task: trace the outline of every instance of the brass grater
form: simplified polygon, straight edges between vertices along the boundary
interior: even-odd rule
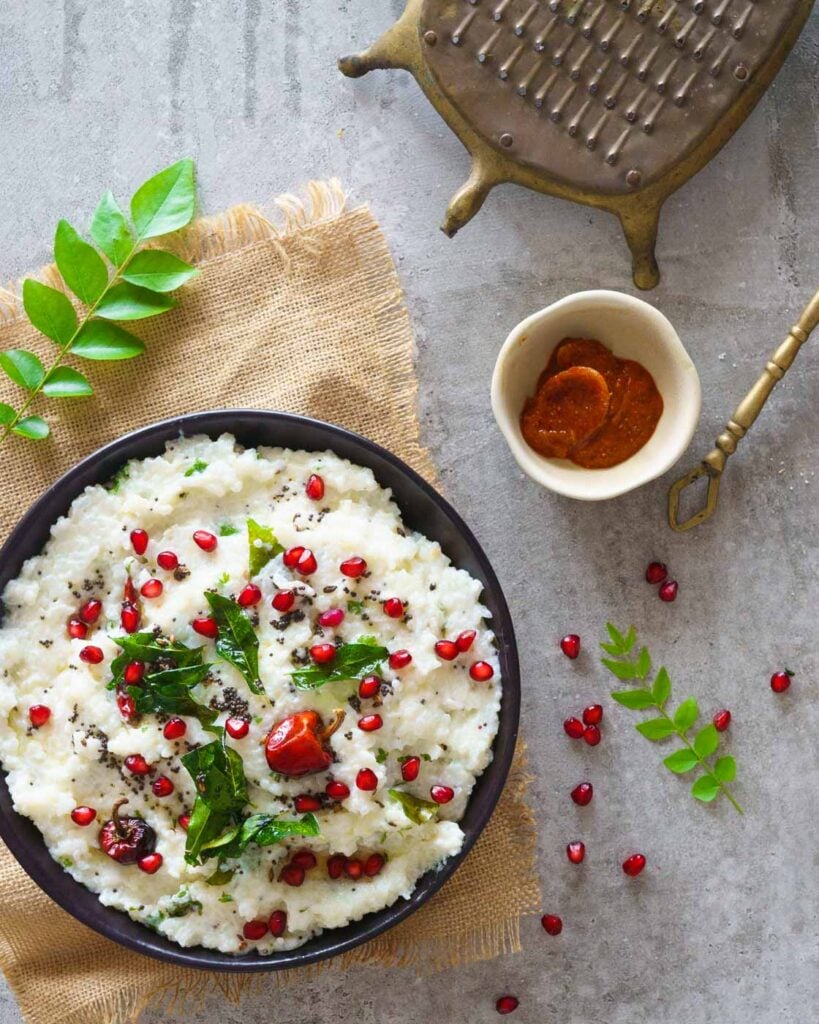
[[[634,282],[643,289],[657,285],[659,273],[654,253],[660,208],[665,199],[706,163],[744,121],[790,51],[814,4],[811,0],[439,0],[409,0],[402,16],[379,40],[361,54],[340,59],[341,72],[355,78],[375,68],[395,67],[410,70],[433,105],[468,149],[473,159],[471,175],[449,204],[442,229],[451,236],[477,212],[492,187],[508,181],[617,214],[632,254]]]

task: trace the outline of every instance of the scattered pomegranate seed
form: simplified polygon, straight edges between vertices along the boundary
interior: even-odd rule
[[[292,856],[290,863],[301,868],[306,871],[315,867],[317,862],[316,856],[310,850],[301,850]]]
[[[133,582],[129,576],[127,576],[124,583],[123,590],[123,600],[124,604],[135,604],[137,599],[137,593]]]
[[[343,854],[334,854],[327,859],[327,870],[328,876],[332,879],[336,879],[340,878],[344,870],[346,858]]]
[[[143,529],[137,528],[130,532],[130,539],[134,552],[139,556],[143,555],[147,548],[149,538],[147,532]]]
[[[378,785],[378,778],[375,772],[368,768],[363,768],[357,773],[356,780],[356,785],[359,790],[371,792],[376,790]]]
[[[307,813],[321,810],[321,800],[315,796],[307,794],[301,794],[294,797],[294,808],[297,813]]]
[[[477,630],[465,630],[458,635],[455,642],[458,648],[459,652],[464,653],[470,650],[477,635]]]
[[[601,734],[600,730],[597,726],[592,724],[585,727],[583,734],[583,738],[586,743],[591,746],[595,746],[599,744],[601,740]]]
[[[261,600],[262,596],[261,590],[257,585],[250,583],[244,587],[237,597],[237,603],[242,607],[250,607],[256,605]]]
[[[344,611],[339,608],[332,608],[322,613],[319,617],[318,621],[320,626],[328,628],[334,628],[340,625],[343,621],[345,617]]]
[[[141,596],[150,599],[158,598],[162,593],[163,589],[163,584],[159,579],[151,578],[144,583],[140,589]]]
[[[290,591],[280,591],[273,596],[272,601],[272,607],[276,610],[283,613],[289,611],[292,607],[295,601],[295,594]]]
[[[136,716],[136,705],[133,697],[126,693],[119,693],[116,698],[117,706],[123,719],[129,721]]]
[[[430,789],[430,795],[433,801],[439,804],[445,804],[451,801],[455,797],[454,789],[448,786],[435,784]]]
[[[140,617],[138,610],[131,602],[124,602],[122,606],[120,615],[122,628],[129,634],[134,633],[139,629]]]
[[[268,925],[265,921],[259,920],[252,920],[244,924],[242,931],[243,937],[250,941],[256,941],[264,937],[268,931]]]
[[[384,601],[382,606],[385,614],[391,618],[398,619],[404,616],[404,604],[398,597],[393,597]]]
[[[370,699],[376,696],[380,689],[382,682],[381,678],[375,675],[368,675],[362,679],[359,685],[358,694],[361,699]]]
[[[421,758],[413,755],[405,758],[401,763],[401,772],[403,780],[409,782],[414,781],[418,776],[421,763]]]
[[[575,864],[579,864],[585,859],[585,845],[580,841],[574,841],[567,844],[566,848],[567,856],[571,863]]]
[[[368,877],[373,877],[380,873],[384,866],[385,862],[385,858],[380,853],[373,853],[368,857],[364,863],[364,874]]]
[[[454,660],[459,653],[457,645],[455,642],[447,640],[440,640],[435,643],[434,647],[436,655],[443,660],[450,661]]]
[[[67,630],[69,637],[77,639],[84,639],[88,633],[88,626],[78,618],[73,618],[68,621]]]
[[[241,739],[247,736],[249,731],[249,721],[241,717],[229,717],[225,723],[225,728],[229,736],[235,739]]]
[[[287,913],[283,910],[276,910],[271,915],[269,919],[268,925],[270,932],[273,937],[280,937],[285,933],[287,925]]]
[[[505,1015],[511,1013],[519,1007],[519,1001],[515,996],[509,995],[505,995],[497,999],[496,1004],[496,1009],[499,1014]]]
[[[563,726],[565,733],[573,739],[578,739],[582,738],[584,731],[583,723],[578,719],[573,717],[564,720]]]
[[[713,723],[718,732],[723,732],[728,729],[731,721],[731,712],[727,709],[723,709],[716,712],[713,717]]]
[[[317,474],[312,474],[308,479],[305,488],[305,492],[311,500],[319,501],[324,497],[325,491],[325,486],[322,477]]]
[[[579,656],[581,645],[581,639],[579,635],[575,634],[567,634],[560,641],[560,647],[565,656],[573,660]]]
[[[180,826],[183,830],[187,832],[190,822],[190,815],[184,814],[179,817],[178,822]]]
[[[664,562],[653,561],[647,567],[645,573],[645,578],[647,582],[654,585],[662,583],[668,577],[668,569]]]
[[[80,660],[90,664],[98,664],[102,662],[104,657],[102,649],[93,645],[89,645],[82,648],[79,653]]]
[[[123,678],[126,684],[132,686],[136,686],[140,685],[143,679],[145,671],[145,664],[141,661],[135,660],[127,663],[123,671]]]
[[[102,603],[96,599],[90,599],[79,609],[79,616],[81,620],[87,624],[94,624],[99,617],[102,610]]]
[[[216,536],[208,531],[202,530],[198,530],[193,533],[193,540],[202,551],[210,552],[214,551],[218,544],[218,540]]]
[[[345,861],[344,870],[348,877],[355,880],[360,878],[362,875],[364,870],[364,866],[361,860],[356,858],[350,858]]]
[[[361,577],[367,570],[367,563],[361,556],[354,556],[342,562],[339,567],[340,572],[346,577],[356,579]]]
[[[603,718],[603,707],[598,704],[594,704],[585,708],[582,714],[582,720],[585,725],[599,725]]]
[[[336,655],[336,648],[334,644],[326,643],[313,645],[310,649],[310,655],[313,661],[317,664],[326,664],[332,661]]]
[[[401,649],[391,653],[388,660],[390,668],[397,670],[404,668],[412,662],[412,656],[408,650]]]
[[[174,783],[166,776],[159,775],[152,784],[152,792],[156,797],[161,798],[169,796],[174,790]]]
[[[630,855],[623,863],[622,866],[623,871],[630,877],[635,877],[642,872],[646,865],[646,859],[644,855],[638,853]]]
[[[383,724],[383,719],[378,713],[363,716],[359,719],[357,724],[359,729],[366,732],[370,732],[375,731],[381,728]]]
[[[96,820],[96,813],[95,809],[88,806],[77,806],[71,812],[71,818],[74,823],[81,827],[86,827]]]
[[[541,919],[542,926],[549,935],[556,936],[562,932],[563,926],[562,920],[558,915],[545,914]]]
[[[207,638],[215,639],[218,634],[218,624],[215,618],[209,617],[202,617],[193,620],[191,625],[195,632]]]
[[[339,801],[346,799],[350,794],[349,787],[341,781],[337,780],[330,780],[325,787],[325,793],[332,799]]]
[[[305,876],[305,869],[295,864],[288,864],[282,870],[280,876],[280,880],[286,884],[297,888],[303,884]]]
[[[186,734],[187,726],[185,721],[177,717],[175,717],[168,720],[164,727],[163,732],[164,737],[169,740],[174,740],[182,738]]]
[[[494,674],[494,670],[488,662],[482,661],[477,661],[469,668],[469,674],[472,679],[479,682],[484,682],[490,680]]]
[[[179,563],[177,555],[171,551],[162,551],[157,556],[156,560],[159,567],[167,571],[173,571],[178,567]]]
[[[773,674],[770,681],[771,689],[777,693],[781,693],[787,690],[790,686],[793,673],[786,669]]]
[[[137,865],[143,872],[151,875],[156,873],[162,865],[163,861],[162,855],[157,852],[152,852],[142,857],[137,861]]]
[[[134,754],[126,757],[124,763],[127,770],[132,774],[138,776],[145,776],[152,770],[144,757],[140,754]]]
[[[38,728],[46,724],[51,716],[51,711],[48,706],[40,704],[36,704],[29,707],[28,717],[33,727]]]
[[[312,550],[304,548],[296,564],[296,571],[301,575],[307,576],[317,571],[317,561]]]
[[[577,805],[584,806],[588,805],[591,801],[593,797],[593,785],[588,782],[584,782],[577,785],[571,792],[571,798]]]
[[[661,600],[668,603],[674,601],[677,596],[679,586],[677,581],[671,580],[663,583],[660,587],[658,593]]]
[[[289,568],[296,568],[298,562],[306,549],[302,546],[296,546],[286,550],[283,554],[283,564]]]

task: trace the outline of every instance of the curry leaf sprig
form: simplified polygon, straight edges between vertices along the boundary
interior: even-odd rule
[[[612,692],[611,697],[624,707],[634,710],[656,710],[660,715],[637,724],[634,728],[653,743],[676,735],[684,745],[664,759],[665,766],[674,774],[685,774],[699,767],[703,771],[691,786],[691,796],[702,802],[711,802],[722,792],[740,814],[743,810],[725,785],[735,779],[736,763],[732,756],[724,756],[711,763],[719,744],[719,735],[712,722],[698,730],[691,740],[688,735],[699,717],[699,709],[696,699],[692,697],[681,702],[673,713],[667,709],[671,694],[671,681],[666,669],[660,666],[651,683],[652,663],[648,648],[642,647],[635,654],[637,639],[634,626],[624,635],[609,623],[607,627],[609,642],[601,642],[601,647],[610,657],[601,659],[604,666],[621,681],[637,681],[643,685],[631,689]]]
[[[17,408],[0,401],[0,445],[12,434],[36,441],[47,437],[51,429],[44,418],[30,411],[37,398],[83,398],[93,394],[93,386],[81,371],[64,364],[69,355],[92,361],[128,360],[144,352],[144,342],[117,324],[152,317],[174,308],[177,302],[169,295],[199,272],[174,254],[154,247],[144,248],[144,243],[187,226],[195,213],[196,191],[193,161],[185,158],[155,175],[138,188],[130,203],[130,224],[110,191],[103,196],[93,216],[89,232],[96,246],[87,243],[65,219],[57,225],[53,249],[56,265],[66,287],[82,304],[79,315],[67,293],[30,278],[23,281],[23,306],[31,325],[57,345],[57,355],[46,367],[36,354],[22,349],[0,351],[0,370],[25,393]]]

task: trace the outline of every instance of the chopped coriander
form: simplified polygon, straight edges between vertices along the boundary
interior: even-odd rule
[[[220,537],[225,537],[234,535],[240,532],[239,528],[228,522],[220,524],[218,531]]]
[[[208,467],[208,463],[200,459],[196,459],[192,465],[185,471],[184,476],[189,477],[202,472]]]

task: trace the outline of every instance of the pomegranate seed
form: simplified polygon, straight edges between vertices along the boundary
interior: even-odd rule
[[[594,704],[585,708],[582,714],[582,720],[585,725],[599,725],[603,718],[603,707],[598,704]]]
[[[90,664],[98,664],[102,662],[104,657],[102,649],[93,645],[89,645],[82,648],[79,653],[80,660]]]
[[[147,548],[149,538],[147,532],[143,529],[136,528],[130,534],[130,539],[134,552],[139,556],[143,555]]]
[[[787,690],[790,686],[793,673],[787,670],[774,673],[770,681],[771,689],[777,693],[781,693]]]
[[[430,795],[433,801],[439,804],[445,804],[451,801],[454,797],[455,793],[451,787],[443,785],[433,785],[430,789]]]
[[[588,805],[591,801],[593,796],[593,787],[591,783],[584,782],[577,785],[570,793],[572,799],[577,805],[584,806]]]
[[[549,935],[556,936],[562,932],[563,924],[562,920],[558,915],[545,914],[541,919],[542,926]]]
[[[185,721],[180,718],[175,718],[170,719],[165,725],[163,731],[164,737],[169,740],[174,740],[182,738],[186,734],[187,726]]]
[[[668,570],[665,563],[654,561],[647,566],[645,573],[645,578],[647,582],[654,585],[662,583],[668,577]]]
[[[303,884],[305,876],[305,870],[301,867],[295,864],[288,864],[282,870],[280,876],[280,880],[286,884],[297,888]]]
[[[269,919],[268,925],[270,932],[273,937],[280,937],[285,933],[287,924],[287,913],[283,910],[276,910],[271,915]]]
[[[342,562],[339,567],[341,573],[346,577],[356,579],[362,576],[367,570],[367,563],[361,556],[354,556]]]
[[[71,818],[74,823],[81,827],[86,827],[96,820],[96,810],[88,806],[76,806],[71,813]]]
[[[339,801],[346,799],[350,794],[349,787],[344,783],[338,780],[330,780],[325,787],[325,793],[332,799]]]
[[[346,863],[346,857],[341,854],[334,854],[327,859],[327,870],[328,876],[332,879],[337,879],[341,877]]]
[[[637,853],[630,856],[623,862],[622,867],[623,871],[631,877],[635,877],[642,872],[646,865],[646,859],[644,855]]]
[[[350,879],[359,879],[362,875],[364,870],[364,866],[361,860],[356,858],[350,858],[345,861],[344,871]]]
[[[184,814],[179,817],[178,822],[180,826],[183,830],[187,832],[190,822],[190,815]]]
[[[87,625],[77,618],[73,618],[68,621],[67,630],[69,637],[79,639],[84,639],[88,633],[88,629]]]
[[[140,617],[137,609],[131,602],[126,602],[122,604],[121,615],[121,624],[123,629],[129,634],[137,632],[139,627]]]
[[[116,702],[121,715],[128,722],[136,716],[136,707],[134,699],[129,694],[117,694]]]
[[[262,596],[261,590],[257,585],[250,583],[242,589],[237,598],[237,603],[242,607],[250,607],[256,605],[261,600]]]
[[[470,650],[473,644],[477,634],[477,630],[464,630],[458,636],[455,642],[458,648],[459,652],[464,653]]]
[[[317,860],[315,855],[310,850],[300,850],[291,859],[290,863],[301,868],[306,871],[311,869],[316,866]]]
[[[336,648],[334,644],[326,643],[313,645],[310,649],[310,656],[316,664],[326,664],[330,662],[335,658],[336,652]]]
[[[563,727],[566,734],[573,739],[578,739],[582,738],[584,731],[583,723],[578,719],[574,717],[567,718],[569,719],[564,720]]]
[[[36,704],[29,707],[28,717],[33,727],[38,728],[46,724],[51,716],[51,711],[48,706],[40,704]]]
[[[585,727],[583,734],[584,741],[590,746],[595,746],[599,744],[601,740],[601,734],[600,730],[597,726],[592,724]]]
[[[380,689],[382,682],[381,678],[375,675],[370,675],[363,678],[359,685],[358,694],[361,699],[370,699],[376,696]]]
[[[301,554],[296,565],[296,571],[301,575],[307,576],[317,571],[317,561],[312,551],[305,548]]]
[[[144,583],[140,589],[141,596],[150,599],[158,598],[162,593],[163,589],[163,584],[159,579],[151,578]]]
[[[447,640],[440,640],[436,642],[434,647],[436,655],[443,660],[450,661],[454,660],[459,653],[458,648],[455,642]]]
[[[127,663],[123,671],[123,679],[127,685],[136,686],[140,685],[143,679],[145,671],[145,664],[141,661],[135,660]]]
[[[218,540],[216,536],[208,531],[202,530],[198,530],[193,533],[193,540],[202,551],[210,552],[214,551],[218,544]]]
[[[728,729],[731,721],[731,712],[727,709],[723,709],[716,712],[713,717],[713,723],[718,732],[723,732]]]
[[[519,1001],[515,996],[509,995],[504,995],[496,1000],[496,1009],[499,1014],[505,1015],[513,1012],[519,1005]]]
[[[255,941],[264,937],[268,931],[268,925],[265,921],[259,920],[253,920],[244,924],[242,931],[243,937],[250,941]]]
[[[488,662],[482,661],[477,661],[469,668],[469,674],[472,679],[479,682],[484,682],[490,680],[494,674],[494,670]]]
[[[356,780],[356,784],[357,788],[363,791],[376,791],[378,784],[378,778],[375,772],[368,768],[363,768],[357,773]]]
[[[344,611],[339,608],[334,608],[326,611],[321,614],[318,621],[320,626],[328,628],[334,628],[340,625],[343,621],[345,617]]]
[[[294,797],[294,808],[297,813],[307,813],[321,810],[321,800],[315,796],[307,794],[301,794]]]
[[[560,647],[565,656],[573,660],[579,656],[581,645],[581,639],[579,635],[575,634],[567,634],[560,641]]]
[[[151,770],[150,766],[141,754],[134,754],[126,757],[124,763],[127,770],[132,774],[138,776],[146,776]]]
[[[163,858],[161,854],[157,852],[152,852],[140,858],[137,862],[137,866],[146,874],[155,874],[163,864]]]
[[[292,607],[295,601],[295,594],[290,591],[280,591],[273,596],[272,601],[272,607],[276,610],[283,613],[289,611]]]
[[[385,862],[385,858],[380,853],[372,853],[366,860],[364,864],[364,874],[368,877],[373,877],[380,873],[384,866]]]
[[[393,597],[384,601],[382,607],[385,614],[389,617],[395,619],[401,618],[404,614],[404,604],[399,598]]]
[[[123,604],[135,604],[137,599],[137,594],[136,589],[129,575],[124,582],[123,591]]]
[[[401,761],[401,772],[403,780],[409,782],[413,781],[418,778],[421,762],[421,758],[417,756],[410,756]]]
[[[566,848],[567,856],[571,863],[575,864],[579,864],[585,859],[585,845],[579,841],[573,841],[568,844]]]
[[[81,620],[87,624],[94,624],[99,617],[102,610],[102,603],[96,599],[90,599],[79,609],[79,616]]]
[[[175,570],[179,564],[178,556],[173,551],[163,551],[158,554],[156,559],[158,566],[164,570],[171,571]]]
[[[225,723],[225,728],[229,736],[235,739],[241,739],[247,736],[249,731],[249,721],[241,717],[229,717]]]
[[[202,617],[193,620],[191,625],[194,631],[200,635],[213,639],[217,637],[218,633],[218,625],[216,619],[209,617]]]
[[[296,568],[301,557],[306,549],[302,546],[296,546],[285,551],[283,555],[283,564],[289,568]]]
[[[668,603],[673,602],[677,596],[679,586],[677,581],[671,580],[663,583],[660,587],[658,593],[661,600]]]
[[[152,792],[156,797],[161,798],[169,796],[174,790],[174,783],[166,776],[158,776],[156,780],[152,784]]]
[[[391,653],[388,660],[390,668],[397,670],[404,668],[412,662],[412,656],[409,651],[402,649]]]
[[[305,492],[311,500],[319,501],[324,497],[325,491],[325,486],[322,477],[317,474],[312,474],[308,479],[305,488]]]
[[[378,713],[363,716],[359,719],[357,724],[359,729],[366,732],[370,732],[375,731],[381,728],[383,724],[383,719]]]

